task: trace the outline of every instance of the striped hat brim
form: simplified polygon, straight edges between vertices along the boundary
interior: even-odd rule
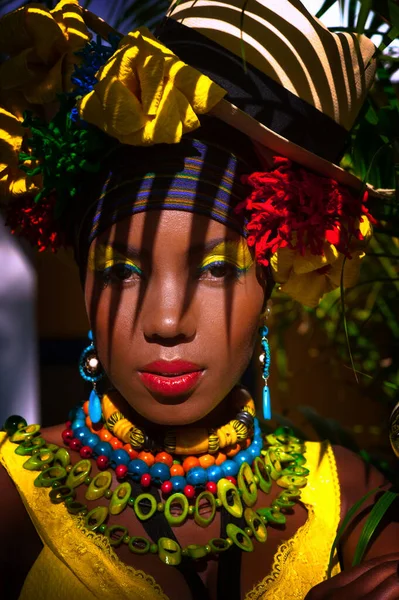
[[[242,111],[231,103],[225,100],[223,100],[214,107],[210,113],[243,133],[258,143],[257,148],[259,152],[259,145],[265,147],[265,154],[269,155],[271,151],[275,154],[287,157],[302,166],[334,180],[352,189],[360,191],[364,188],[365,183],[356,176],[339,166],[309,151],[270,129]],[[372,195],[377,196],[382,195],[371,186],[366,184],[367,188]]]
[[[335,33],[330,31],[297,0],[185,0],[172,3],[165,19],[156,33],[160,40],[183,60],[212,79],[227,90],[227,96],[212,109],[212,114],[248,136],[269,151],[286,157],[307,168],[356,190],[361,190],[365,185],[359,178],[340,167],[339,162],[344,153],[348,137],[374,78],[375,68],[375,46],[366,36],[343,32]],[[372,195],[377,193],[370,187]]]

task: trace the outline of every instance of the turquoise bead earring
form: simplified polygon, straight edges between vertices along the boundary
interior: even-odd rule
[[[103,378],[104,374],[97,356],[94,344],[92,331],[89,331],[88,336],[90,343],[82,352],[79,363],[79,368],[80,374],[83,379],[92,383],[93,389],[89,398],[89,407],[88,405],[89,416],[93,424],[96,424],[100,422],[102,417],[101,400],[97,392],[96,384]]]
[[[270,392],[268,384],[269,373],[270,367],[270,350],[269,343],[267,337],[268,333],[268,329],[266,326],[262,326],[259,330],[261,337],[261,345],[263,351],[259,358],[262,365],[262,377],[264,381],[263,394],[263,417],[266,421],[271,419],[271,405]]]

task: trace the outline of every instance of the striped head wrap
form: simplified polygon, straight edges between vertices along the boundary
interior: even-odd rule
[[[206,141],[185,137],[178,145],[158,145],[154,147],[137,149],[124,146],[122,150],[113,160],[108,175],[93,209],[92,203],[90,213],[90,223],[86,243],[90,244],[98,235],[118,221],[131,215],[150,210],[179,210],[205,215],[245,235],[243,219],[238,217],[234,210],[237,205],[248,193],[247,187],[240,182],[243,174],[253,171],[253,164],[213,142]]]

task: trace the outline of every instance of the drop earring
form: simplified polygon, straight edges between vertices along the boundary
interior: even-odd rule
[[[262,326],[259,330],[261,337],[261,344],[263,352],[259,357],[259,359],[262,365],[262,377],[264,381],[263,394],[263,417],[266,421],[271,419],[271,405],[270,392],[268,384],[269,373],[270,367],[270,350],[269,343],[267,337],[268,333],[268,329],[266,326]]]
[[[89,398],[89,404],[88,408],[89,416],[93,424],[100,423],[102,415],[101,402],[96,385],[104,376],[104,372],[101,367],[94,344],[92,331],[89,331],[88,336],[90,343],[82,352],[79,363],[79,370],[80,374],[83,379],[92,383],[93,388]]]

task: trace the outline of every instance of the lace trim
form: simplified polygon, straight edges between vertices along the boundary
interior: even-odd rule
[[[335,492],[336,500],[335,504],[336,510],[335,518],[337,519],[337,523],[339,524],[341,517],[341,498],[339,478],[338,470],[337,465],[335,458],[333,449],[329,443],[328,445],[328,459],[330,471],[331,476],[333,480],[333,487]]]
[[[77,527],[82,534],[105,553],[114,564],[116,568],[120,569],[125,575],[140,579],[150,586],[159,596],[163,600],[169,600],[169,598],[163,591],[161,587],[152,576],[142,571],[128,565],[121,560],[120,559],[110,544],[108,538],[101,534],[96,534],[95,532],[88,530],[84,527],[84,517],[76,517]]]
[[[271,572],[249,592],[245,595],[245,600],[259,600],[270,587],[271,585],[275,584],[280,577],[285,564],[287,561],[289,556],[302,538],[306,536],[313,525],[314,517],[314,511],[312,507],[308,507],[308,518],[306,522],[296,533],[293,537],[279,545],[275,555],[272,567]]]
[[[271,572],[245,596],[245,600],[259,600],[267,594],[268,600],[278,600],[284,597],[289,597],[293,600],[302,600],[310,588],[325,578],[330,550],[339,521],[340,513],[340,497],[338,473],[334,455],[330,445],[324,446],[324,454],[320,453],[321,445],[314,443],[307,444],[308,462],[312,472],[308,484],[302,493],[302,501],[308,510],[308,517],[306,522],[291,539],[282,543],[278,548],[274,558]],[[2,444],[2,435],[0,435],[0,461],[6,468],[17,487],[37,530],[41,532],[41,525],[45,522],[50,526],[43,531],[45,543],[50,542],[51,549],[66,565],[69,561],[68,552],[59,553],[58,548],[51,543],[52,537],[70,539],[70,527],[72,522],[78,526],[80,540],[76,539],[73,550],[73,563],[79,572],[80,559],[90,551],[86,542],[93,541],[93,549],[91,559],[91,570],[97,574],[97,583],[101,590],[105,585],[110,592],[111,583],[104,564],[101,559],[101,552],[108,558],[107,562],[115,566],[115,593],[118,585],[122,585],[123,591],[132,593],[127,580],[123,585],[121,579],[140,582],[160,600],[168,600],[161,587],[152,576],[125,564],[117,555],[106,537],[86,529],[83,518],[77,518],[67,514],[57,521],[57,513],[62,507],[52,506],[51,511],[44,511],[43,502],[43,491],[32,487],[32,474],[20,470],[21,457],[15,455],[12,448]],[[25,496],[25,490],[29,490],[29,501]],[[337,564],[332,573],[340,572]],[[143,589],[143,598],[148,597]],[[291,588],[295,580],[295,591]]]
[[[328,562],[331,548],[340,519],[341,502],[338,472],[334,455],[331,447],[328,443],[325,452],[327,460],[326,468],[321,469],[328,478],[323,478],[324,483],[330,485],[334,491],[330,498],[333,508],[330,520],[331,526],[322,538],[314,531],[312,538],[317,539],[316,550],[317,551],[316,560],[311,562],[304,556],[300,556],[300,547],[306,547],[306,538],[310,539],[312,529],[317,529],[321,514],[321,506],[316,513],[315,508],[319,502],[324,500],[323,493],[317,494],[309,480],[307,486],[302,493],[302,501],[308,511],[308,517],[304,525],[300,527],[293,537],[279,545],[275,555],[270,573],[245,595],[245,600],[260,600],[267,597],[275,600],[286,597],[287,573],[291,573],[297,579],[300,572],[303,576],[307,567],[318,573],[319,577],[309,588],[326,578]],[[289,596],[293,600],[298,598],[302,599],[309,590],[303,591],[299,582],[294,594]],[[331,573],[336,574],[341,570],[337,560]],[[323,459],[319,463],[310,465],[311,471],[317,471]],[[308,551],[310,556],[313,550],[308,543]],[[311,582],[313,578],[309,576],[308,582]],[[287,582],[292,586],[292,580]]]
[[[59,560],[71,569],[77,580],[92,591],[87,578],[87,570],[97,575],[96,586],[103,594],[104,598],[130,598],[170,600],[161,587],[152,576],[121,561],[105,536],[87,530],[84,525],[84,518],[70,515],[63,505],[52,505],[48,503],[48,493],[42,488],[35,488],[32,483],[36,473],[23,470],[21,464],[26,458],[14,454],[15,446],[5,438],[5,434],[0,433],[0,462],[6,469],[10,477],[14,482],[30,517],[45,546]],[[41,578],[41,574],[35,571],[35,562],[28,576],[33,587]],[[47,574],[53,581],[56,577],[57,561],[53,561]],[[25,598],[33,598],[31,586]],[[71,590],[74,584],[70,581]]]

